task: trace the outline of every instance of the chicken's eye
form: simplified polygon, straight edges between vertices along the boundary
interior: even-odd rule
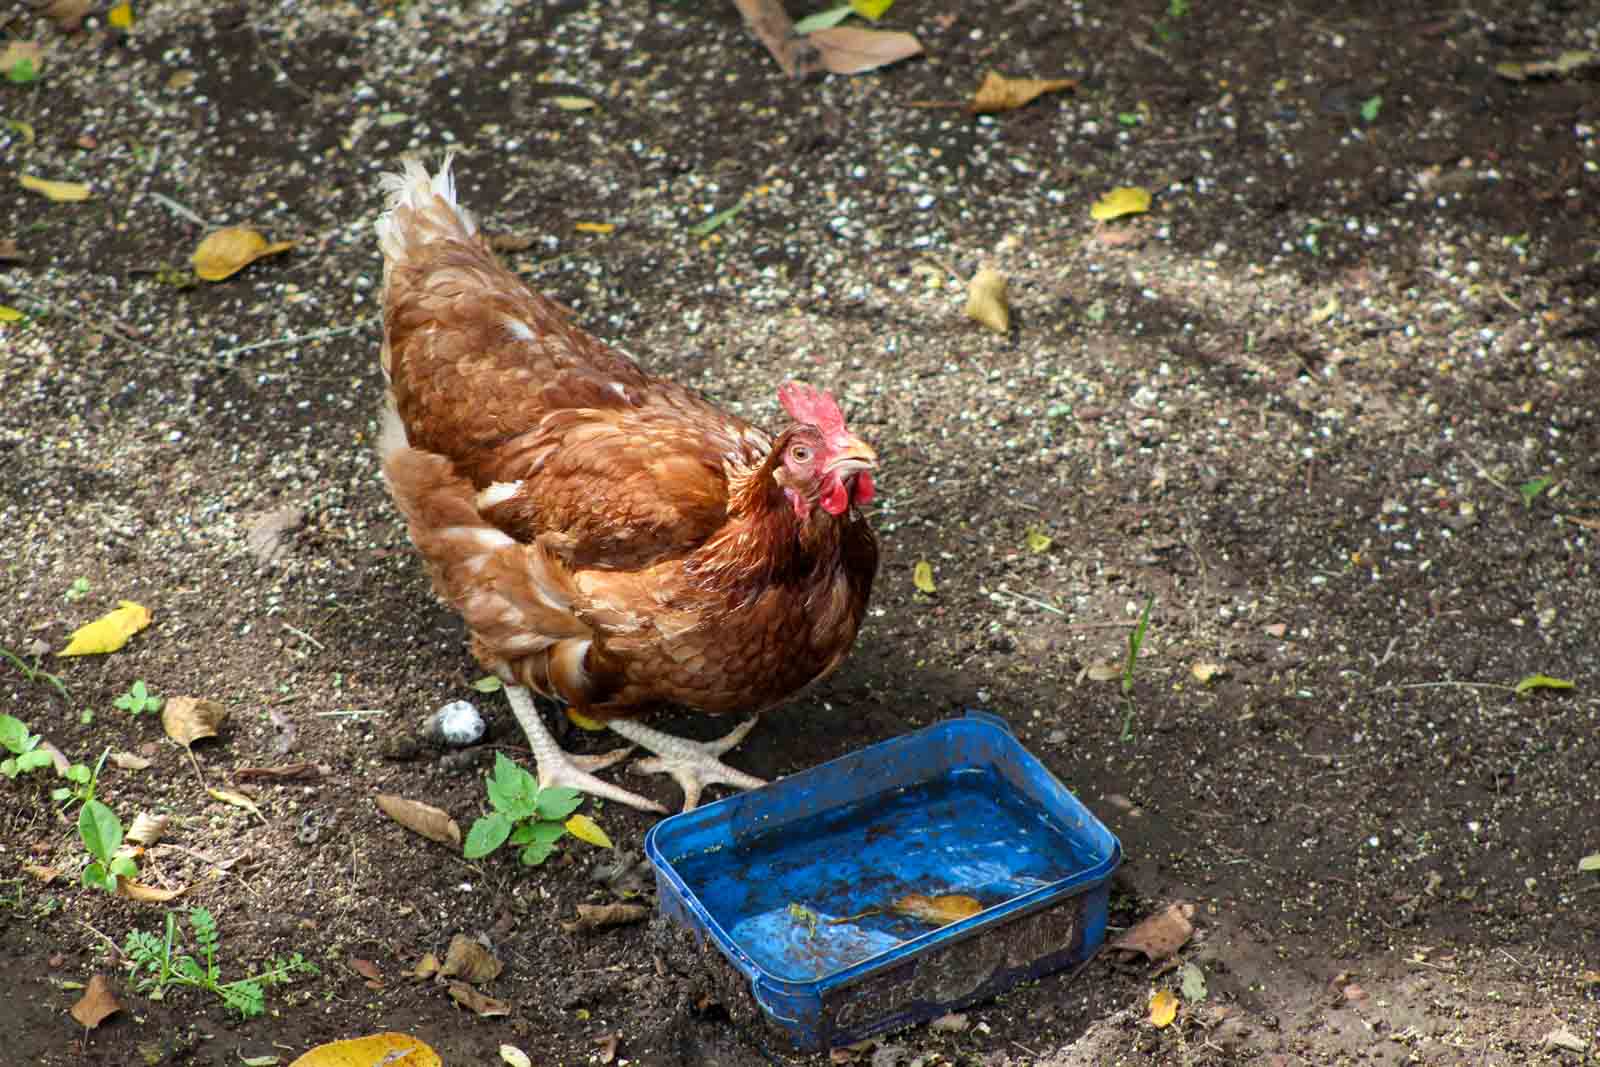
[[[790,453],[791,459],[798,463],[805,463],[809,461],[811,457],[811,450],[807,447],[803,445],[796,445],[791,448]]]

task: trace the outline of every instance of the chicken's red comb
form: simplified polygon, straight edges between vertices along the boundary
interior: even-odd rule
[[[845,423],[841,410],[832,396],[826,392],[799,381],[789,381],[780,386],[778,392],[780,402],[789,415],[798,422],[817,426],[827,437],[845,431]]]

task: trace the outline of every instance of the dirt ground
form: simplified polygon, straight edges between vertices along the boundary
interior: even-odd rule
[[[900,0],[883,25],[916,33],[927,55],[872,74],[790,83],[723,2],[210,3],[140,5],[126,34],[96,14],[74,35],[14,6],[4,34],[44,48],[36,80],[0,84],[0,232],[20,258],[0,264],[0,303],[24,315],[0,328],[0,646],[64,685],[0,662],[0,701],[73,760],[141,752],[148,769],[105,768],[97,794],[126,821],[142,810],[170,815],[166,838],[141,859],[141,878],[217,915],[224,979],[300,951],[322,972],[267,991],[267,1016],[243,1022],[209,994],[138,995],[116,950],[131,930],[159,931],[164,909],[78,887],[86,855],[48,771],[0,785],[0,1060],[17,1064],[231,1064],[383,1029],[421,1036],[451,1064],[490,1063],[511,1043],[544,1064],[615,1063],[811,1064],[706,982],[659,923],[574,935],[559,924],[614,892],[592,876],[600,852],[573,841],[537,870],[500,853],[478,863],[408,833],[375,808],[379,792],[424,800],[471,824],[494,751],[525,754],[503,695],[478,693],[459,622],[433,600],[375,467],[379,176],[407,153],[457,149],[460,191],[526,277],[645,363],[770,426],[778,382],[797,375],[834,390],[884,461],[872,514],[885,554],[869,624],[839,673],[762,724],[730,761],[761,776],[785,775],[977,705],[997,711],[1120,837],[1127,856],[1111,902],[1114,933],[1176,899],[1195,904],[1196,936],[1180,953],[1208,986],[1163,1030],[1145,1020],[1152,991],[1179,988],[1177,973],[1101,958],[967,1011],[965,1028],[907,1030],[838,1057],[866,1064],[1572,1064],[1600,1062],[1600,877],[1579,864],[1600,851],[1600,590],[1594,575],[1600,524],[1600,78],[1595,67],[1515,81],[1495,67],[1600,47],[1592,6],[1567,0],[1450,5]],[[406,971],[459,933],[486,938],[506,970],[483,989],[511,1012],[481,1019]],[[220,737],[185,750],[113,703],[139,679],[155,694],[207,696],[231,712]],[[193,284],[187,260],[207,231],[242,222],[296,246],[215,284]],[[35,659],[124,598],[149,606],[154,623],[112,656]],[[978,117],[956,106],[988,71],[1078,81],[1015,112]],[[491,720],[483,745],[446,755],[417,736],[427,713],[471,698]],[[1012,325],[1002,337],[964,317],[966,279],[985,264],[1009,276]],[[125,1008],[89,1032],[67,1014],[92,975],[111,977]],[[1129,703],[1111,678],[1146,597],[1155,605]],[[1100,224],[1089,206],[1118,185],[1152,192],[1148,214]],[[637,853],[651,818],[610,805],[593,812],[621,849]],[[91,200],[57,203],[19,186],[16,174],[89,183]],[[300,763],[306,775],[277,783],[239,771]],[[607,771],[675,807],[675,786]],[[206,786],[248,792],[260,816],[208,796]],[[708,737],[723,724],[669,716],[663,724]],[[740,213],[705,237],[688,228],[739,204]],[[1573,686],[1513,693],[1535,673]],[[916,561],[931,563],[936,592],[913,587]]]

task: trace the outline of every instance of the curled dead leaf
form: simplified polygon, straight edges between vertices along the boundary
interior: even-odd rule
[[[503,966],[483,944],[462,934],[456,934],[449,945],[444,963],[438,970],[438,975],[445,978],[458,977],[475,984],[491,981],[501,973]]]
[[[90,199],[92,195],[91,187],[87,183],[50,180],[38,178],[30,175],[19,175],[19,183],[25,188],[38,193],[55,202],[81,202]]]
[[[873,30],[854,27],[837,26],[811,32],[805,36],[817,49],[823,65],[830,73],[846,75],[870,71],[922,53],[923,49],[919,41],[909,33]]]
[[[931,896],[913,893],[904,895],[892,902],[891,909],[896,913],[925,922],[941,925],[946,925],[977,914],[983,910],[983,906],[979,900],[968,895],[954,894]]]
[[[214,282],[224,280],[259,258],[287,251],[295,245],[291,240],[269,243],[263,235],[251,227],[228,227],[208,235],[197,248],[190,259],[195,273],[202,280]]]
[[[31,864],[23,864],[21,869],[27,874],[45,884],[52,882],[61,875],[60,869],[55,867]]]
[[[256,803],[249,797],[237,791],[212,788],[208,788],[206,793],[215,799],[229,805],[243,809],[265,822],[265,817]]]
[[[458,825],[445,811],[427,804],[392,794],[380,794],[376,799],[377,807],[392,819],[413,832],[430,839],[460,849],[462,842],[461,832]]]
[[[463,982],[456,981],[450,983],[448,991],[452,999],[462,1006],[482,1017],[503,1016],[510,1014],[510,1005],[506,1002],[488,996],[478,992]]]
[[[61,32],[71,33],[80,28],[82,21],[89,13],[93,6],[91,0],[30,0],[39,13],[53,21]]]
[[[364,959],[351,956],[347,961],[348,966],[359,975],[367,980],[368,988],[382,988],[383,984],[382,974],[374,962]]]
[[[642,905],[623,903],[600,905],[578,904],[577,909],[577,919],[570,921],[565,921],[561,924],[564,931],[571,933],[592,931],[645,921],[649,918],[650,910]]]
[[[1007,277],[988,266],[978,271],[969,284],[968,299],[965,310],[967,316],[1001,335],[1009,332],[1009,308],[1007,294]]]
[[[1129,954],[1142,954],[1153,963],[1171,956],[1189,940],[1193,933],[1193,926],[1190,920],[1195,907],[1191,904],[1176,901],[1161,911],[1147,917],[1114,941],[1109,948]]]
[[[509,1044],[501,1044],[498,1051],[501,1060],[510,1067],[532,1067],[532,1061],[526,1052]]]
[[[389,1032],[331,1042],[314,1047],[293,1061],[290,1067],[352,1067],[381,1064],[385,1067],[442,1067],[442,1060],[430,1046],[420,1040],[405,1034]]]
[[[1077,88],[1074,79],[1013,79],[991,70],[976,91],[968,109],[975,113],[988,113],[1021,108],[1043,94]]]
[[[169,889],[152,886],[125,878],[118,878],[117,895],[140,903],[165,903],[177,898],[187,891],[187,887]]]
[[[168,736],[188,748],[196,741],[217,736],[218,729],[228,716],[227,708],[217,701],[190,696],[176,696],[167,700],[162,711],[162,721],[164,729]]]
[[[111,754],[109,758],[112,764],[118,768],[124,770],[138,771],[147,769],[153,764],[150,759],[130,752],[120,751]]]
[[[147,812],[141,812],[134,820],[125,837],[126,841],[147,847],[156,843],[160,840],[169,821],[169,816],[157,815]]]
[[[104,976],[96,974],[90,980],[83,994],[70,1010],[74,1019],[87,1029],[93,1029],[108,1016],[122,1009],[108,981]]]
[[[608,1065],[615,1061],[620,1042],[620,1035],[614,1032],[600,1035],[594,1038],[594,1042],[598,1047],[598,1060],[603,1065]]]

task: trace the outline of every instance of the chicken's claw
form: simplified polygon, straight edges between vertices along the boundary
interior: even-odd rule
[[[561,749],[542,721],[529,691],[524,687],[507,685],[505,691],[515,716],[527,735],[536,765],[536,775],[540,788],[567,787],[589,795],[611,800],[648,812],[666,814],[666,809],[654,801],[596,777],[590,772],[613,764],[626,756],[632,747],[592,756],[574,756]]]
[[[716,758],[739,743],[756,725],[758,718],[752,717],[723,737],[708,742],[696,742],[660,731],[631,720],[613,720],[608,724],[613,731],[657,755],[640,761],[632,767],[637,773],[670,774],[683,789],[685,795],[684,812],[697,807],[704,785],[725,784],[741,789],[758,788],[767,784],[765,780],[731,768]]]

